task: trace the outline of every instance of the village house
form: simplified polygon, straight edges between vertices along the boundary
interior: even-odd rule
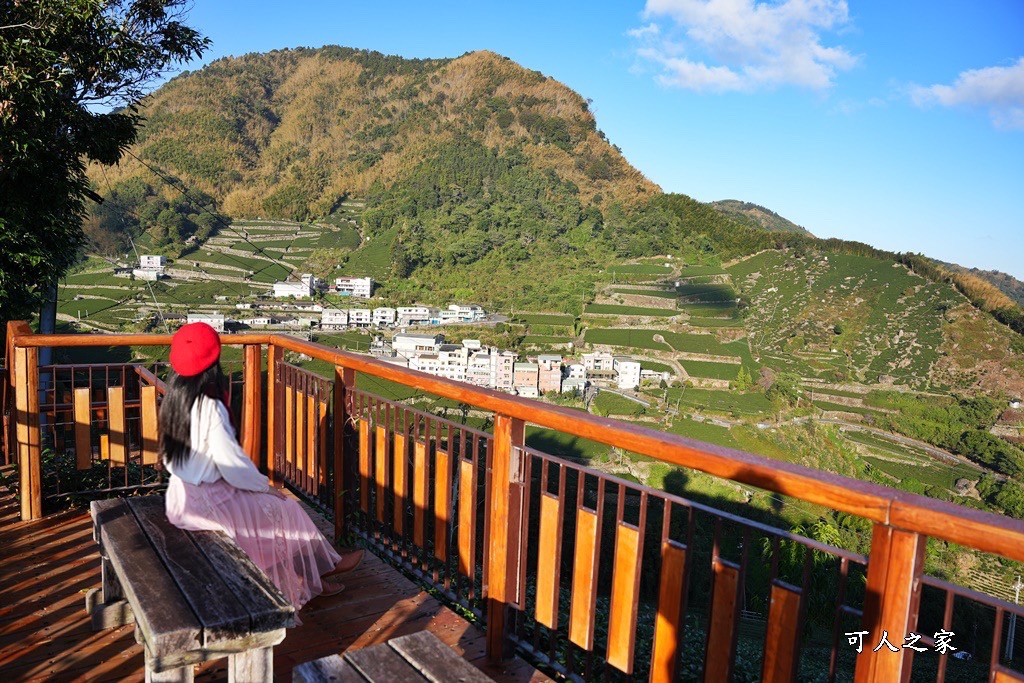
[[[347,310],[343,309],[333,309],[329,308],[323,310],[321,314],[320,328],[323,330],[337,330],[347,328],[349,323],[349,314]]]
[[[537,364],[532,362],[516,362],[513,367],[514,379],[514,389],[517,394],[524,397],[535,398],[539,396],[538,388],[539,368]]]
[[[392,326],[396,323],[397,317],[397,311],[395,308],[385,307],[378,307],[373,309],[373,325],[379,327],[388,326]]]
[[[139,257],[139,268],[145,270],[161,270],[166,266],[167,260],[165,256],[155,255],[143,255]]]
[[[374,280],[369,277],[338,277],[335,281],[335,290],[338,295],[343,296],[350,296],[362,298],[371,298],[374,286]]]
[[[641,364],[629,357],[623,356],[616,356],[614,359],[614,369],[616,373],[617,388],[625,390],[631,390],[639,387],[641,378]]]
[[[366,328],[371,326],[373,321],[373,312],[369,309],[356,309],[348,309],[348,315],[349,327]]]
[[[433,311],[429,307],[417,305],[418,306],[410,306],[398,307],[396,311],[399,325],[427,324],[431,317]]]
[[[563,358],[559,355],[549,355],[540,355],[537,357],[538,373],[538,390],[540,394],[550,392],[561,393]]]
[[[225,318],[224,314],[218,313],[199,313],[189,313],[187,316],[187,323],[191,323],[202,322],[207,324],[214,328],[219,333],[225,332]]]
[[[434,335],[407,333],[400,333],[395,335],[392,341],[392,347],[397,355],[409,358],[423,354],[430,353],[436,354],[439,348],[444,342],[444,335]]]
[[[293,281],[276,282],[273,286],[273,296],[276,298],[302,298],[312,296],[313,291],[319,281],[311,274],[303,274],[299,282]]]

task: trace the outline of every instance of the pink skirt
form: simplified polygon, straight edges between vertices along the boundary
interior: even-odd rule
[[[196,485],[185,482],[176,476],[171,476],[166,496],[166,511],[169,521],[177,527],[188,530],[212,530],[225,532],[273,582],[298,611],[309,600],[323,591],[321,575],[332,570],[340,559],[340,555],[320,532],[303,509],[296,501],[271,494],[237,489],[223,480]]]

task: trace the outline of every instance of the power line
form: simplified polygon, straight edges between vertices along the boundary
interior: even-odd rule
[[[176,190],[213,218],[219,225],[231,231],[254,249],[254,254],[258,254],[285,270],[287,274],[286,281],[291,277],[300,282],[300,278],[295,277],[294,269],[269,255],[264,248],[251,241],[246,233],[239,232],[219,215],[211,211],[197,200],[180,181],[176,182],[171,178],[152,165],[138,157],[130,149],[125,152],[152,172],[164,182]]]

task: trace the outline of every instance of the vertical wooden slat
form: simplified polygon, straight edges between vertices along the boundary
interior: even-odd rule
[[[776,580],[771,587],[770,600],[761,683],[792,683],[795,679],[798,662],[798,649],[800,630],[800,613],[802,596],[799,588]]]
[[[711,614],[707,637],[704,673],[704,683],[717,683],[721,681],[731,680],[738,613],[739,567],[734,563],[716,558],[713,563],[712,601]]]
[[[269,344],[267,352],[267,473],[272,484],[278,483],[279,477],[277,470],[278,465],[279,443],[283,431],[281,423],[284,417],[281,413],[280,404],[280,397],[281,393],[277,378],[278,365],[282,357],[282,350],[276,344]]]
[[[401,433],[395,433],[393,437],[393,461],[391,487],[393,495],[393,515],[394,533],[400,539],[404,532],[405,503],[408,496],[407,485],[407,472],[408,468],[407,455],[407,442],[406,435]]]
[[[261,363],[261,345],[249,344],[244,347],[243,386],[242,421],[242,436],[241,445],[252,461],[259,467],[261,460],[260,448],[262,399]]]
[[[687,547],[672,540],[665,540],[661,547],[661,566],[658,605],[655,627],[652,661],[651,683],[671,683],[677,679],[679,652],[682,643],[683,615],[685,592],[686,562]]]
[[[597,574],[595,570],[598,544],[598,516],[596,512],[582,508],[577,511],[575,542],[575,549],[570,616],[569,637],[571,641],[586,650],[591,650],[593,646],[594,621],[593,617],[596,598],[596,586]]]
[[[317,475],[314,481],[314,492],[318,497],[324,495],[322,489],[327,485],[329,443],[329,403],[325,400],[319,400],[317,404],[317,420],[318,424]]]
[[[346,477],[349,471],[348,462],[353,455],[347,452],[349,434],[351,430],[352,420],[356,418],[353,392],[355,387],[355,373],[350,369],[336,366],[333,393],[333,437],[334,457],[333,461],[334,481],[335,541],[339,540],[344,535],[347,513],[352,503],[345,498],[347,484]],[[361,458],[361,454],[356,453],[357,458]]]
[[[387,485],[387,469],[388,431],[386,426],[379,424],[376,428],[375,469],[376,517],[378,522],[383,523],[385,519],[385,493]]]
[[[305,491],[310,492],[314,491],[315,465],[317,458],[316,444],[319,427],[317,401],[313,392],[307,393],[305,406],[306,414],[305,426],[306,430],[306,444],[304,462],[305,469],[302,484]]]
[[[359,441],[360,445],[359,452],[360,497],[360,508],[365,514],[369,514],[369,495],[371,483],[370,478],[370,468],[372,450],[369,420],[364,415],[359,422]]]
[[[80,470],[85,470],[91,468],[92,458],[91,429],[91,393],[89,387],[79,387],[74,390],[74,405],[76,460],[76,467]]]
[[[140,391],[141,409],[142,461],[143,465],[154,465],[159,461],[158,445],[158,423],[157,386],[143,386]]]
[[[459,459],[459,466],[458,543],[458,572],[468,578],[472,578],[474,569],[473,554],[473,538],[474,520],[473,513],[475,505],[474,466],[471,460]]]
[[[876,522],[873,529],[861,629],[879,637],[884,629],[900,637],[915,630],[920,598],[919,580],[923,572],[927,537]],[[877,652],[866,648],[857,658],[854,679],[856,683],[908,680],[914,651],[904,647],[894,653],[883,647]]]
[[[282,473],[285,478],[293,478],[295,470],[295,446],[297,426],[297,417],[295,409],[295,388],[289,384],[283,388],[284,402],[284,409],[282,417],[284,424],[284,433],[285,437],[284,444]]]
[[[560,535],[562,500],[546,492],[542,492],[540,499],[540,515],[538,545],[538,560],[536,578],[536,596],[535,617],[537,622],[556,630],[558,621],[557,604],[561,549],[559,541]]]
[[[119,386],[112,386],[107,389],[109,446],[110,446],[109,456],[112,463],[125,464],[127,456],[127,439],[124,400],[124,388]]]
[[[434,554],[436,559],[446,562],[448,555],[448,528],[451,517],[451,499],[452,481],[451,458],[448,452],[440,447],[440,439],[436,438],[437,445],[435,453],[435,484],[434,507]]]
[[[627,674],[632,674],[639,593],[640,545],[640,533],[638,528],[621,521],[617,525],[608,636],[607,662]]]
[[[306,459],[307,451],[307,440],[308,430],[306,402],[307,395],[297,386],[294,393],[294,443],[292,457],[291,477],[295,485],[304,490],[307,471]]]
[[[21,520],[39,519],[42,515],[42,507],[40,445],[41,441],[39,411],[38,348],[16,348],[16,414],[21,501]]]
[[[428,502],[427,443],[417,440],[414,445],[413,476],[413,543],[421,549],[425,547],[425,528],[426,510]]]

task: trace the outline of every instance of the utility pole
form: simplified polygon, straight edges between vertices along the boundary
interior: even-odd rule
[[[1011,614],[1009,622],[1007,639],[1004,654],[1004,659],[1008,661],[1013,659],[1016,621],[1016,614]],[[1019,604],[1019,598],[1021,590],[1024,586],[1020,576],[1018,574],[1016,582],[1013,586],[1015,593],[1015,604]]]

